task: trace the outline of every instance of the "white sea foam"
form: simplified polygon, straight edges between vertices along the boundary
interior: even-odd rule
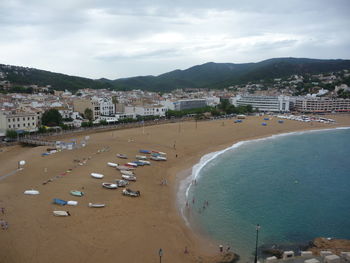
[[[290,132],[286,133],[278,134],[262,138],[249,140],[240,141],[225,149],[220,151],[209,153],[203,156],[198,163],[193,166],[191,174],[180,182],[179,186],[178,195],[177,194],[181,214],[185,221],[186,225],[190,226],[189,225],[189,221],[185,215],[185,204],[188,200],[190,189],[194,182],[198,182],[200,178],[200,171],[210,162],[227,151],[236,149],[245,144],[274,139],[281,137],[293,135],[301,135],[307,133],[319,132],[335,130],[341,130],[350,129],[350,127],[337,127],[335,128],[323,129],[300,131]]]

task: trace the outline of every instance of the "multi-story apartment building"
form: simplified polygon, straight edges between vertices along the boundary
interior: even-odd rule
[[[305,97],[301,98],[297,98],[295,102],[295,110],[300,112],[309,113],[317,113],[338,112],[350,112],[350,99],[338,99],[320,98]]]
[[[245,96],[239,95],[230,99],[231,104],[235,105],[236,106],[245,106],[250,105],[254,109],[258,109],[259,111],[266,112],[289,112],[290,110],[290,101],[289,97],[285,96],[253,96],[247,95]]]
[[[160,105],[147,105],[143,106],[125,106],[125,114],[133,114],[141,116],[155,116],[164,117],[167,109],[164,106]]]
[[[184,110],[198,108],[202,108],[207,106],[207,104],[206,99],[182,99],[174,102],[174,110]]]
[[[112,101],[112,98],[103,97],[105,98],[103,98],[93,97],[89,99],[81,99],[75,100],[73,101],[73,105],[74,111],[78,111],[79,113],[84,114],[84,113],[87,108],[92,110],[93,114],[93,120],[101,119],[100,118],[100,116],[114,116],[115,112],[115,106]]]
[[[30,132],[37,131],[38,127],[39,127],[40,117],[36,112],[14,111],[0,111],[0,130],[4,131],[9,130],[22,130]]]

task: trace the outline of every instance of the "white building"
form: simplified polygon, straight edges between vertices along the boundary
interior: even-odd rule
[[[183,100],[179,100],[175,102],[174,101],[174,106],[175,110],[184,110],[198,108],[202,108],[207,106],[207,104],[206,99],[181,99]]]
[[[93,119],[95,120],[100,119],[100,116],[114,116],[115,112],[115,106],[112,101],[112,98],[108,97],[98,98],[100,97],[93,97],[90,99],[78,99],[73,101],[73,105],[74,111],[77,111],[83,115],[86,109],[91,109],[93,113]]]
[[[290,98],[286,96],[252,96],[248,95],[244,96],[242,95],[238,95],[238,96],[230,98],[230,103],[234,105],[235,106],[245,106],[250,105],[254,109],[258,109],[259,111],[266,112],[289,112],[290,110]]]
[[[30,132],[37,131],[39,124],[39,117],[40,117],[37,113],[33,112],[11,111],[0,111],[0,129],[1,131],[12,130],[22,130]]]
[[[100,116],[99,120],[104,120],[108,122],[109,123],[114,123],[119,121],[120,120],[129,118],[133,119],[135,118],[135,114],[133,113],[128,114],[124,113],[117,113],[113,116]]]
[[[167,110],[167,108],[161,105],[147,105],[143,106],[125,106],[125,114],[133,114],[136,116],[155,116],[164,117]]]

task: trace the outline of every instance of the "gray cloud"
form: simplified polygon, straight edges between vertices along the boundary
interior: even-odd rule
[[[63,0],[54,2],[41,0],[14,0],[10,1],[0,0],[0,63],[30,66],[64,73],[97,78],[102,77],[116,78],[138,75],[160,74],[178,68],[184,68],[209,61],[224,62],[252,62],[273,57],[286,56],[325,58],[349,58],[350,22],[348,15],[350,8],[350,0],[336,0],[332,1],[320,0],[262,1],[258,0],[244,1],[234,1],[230,0],[214,1],[205,0],[201,1],[141,0],[104,0],[100,1],[86,0]]]

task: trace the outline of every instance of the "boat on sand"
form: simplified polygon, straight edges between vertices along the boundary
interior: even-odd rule
[[[117,184],[109,183],[104,182],[103,184],[102,182],[102,186],[105,188],[110,189],[117,189],[118,187],[118,185]]]
[[[89,203],[88,206],[92,208],[101,208],[105,207],[105,204],[99,203]]]
[[[76,190],[72,190],[71,192],[70,190],[70,194],[74,196],[82,197],[84,194],[84,192]]]
[[[31,189],[33,190],[28,190],[24,191],[24,194],[29,195],[38,195],[39,193],[39,191],[35,190]]]
[[[107,165],[111,167],[115,168],[119,165],[117,163],[107,162]]]
[[[118,187],[124,187],[128,185],[130,183],[126,180],[116,180],[116,185],[117,183]]]
[[[129,181],[136,181],[136,176],[130,175],[122,175],[122,178]]]
[[[123,159],[127,159],[128,158],[127,155],[123,154],[117,154],[116,156],[119,158]]]
[[[131,166],[121,165],[116,168],[119,170],[131,170],[136,169]]]
[[[136,175],[131,171],[125,170],[120,170],[121,174],[130,175],[134,175],[132,176]]]
[[[91,173],[91,176],[94,178],[99,179],[101,179],[105,176],[103,174],[93,173]]]
[[[65,216],[70,216],[70,215],[69,211],[53,211],[53,215],[56,216],[64,217]]]
[[[140,191],[134,191],[130,189],[124,189],[122,192],[123,195],[125,195],[133,197],[139,197],[140,195]]]

